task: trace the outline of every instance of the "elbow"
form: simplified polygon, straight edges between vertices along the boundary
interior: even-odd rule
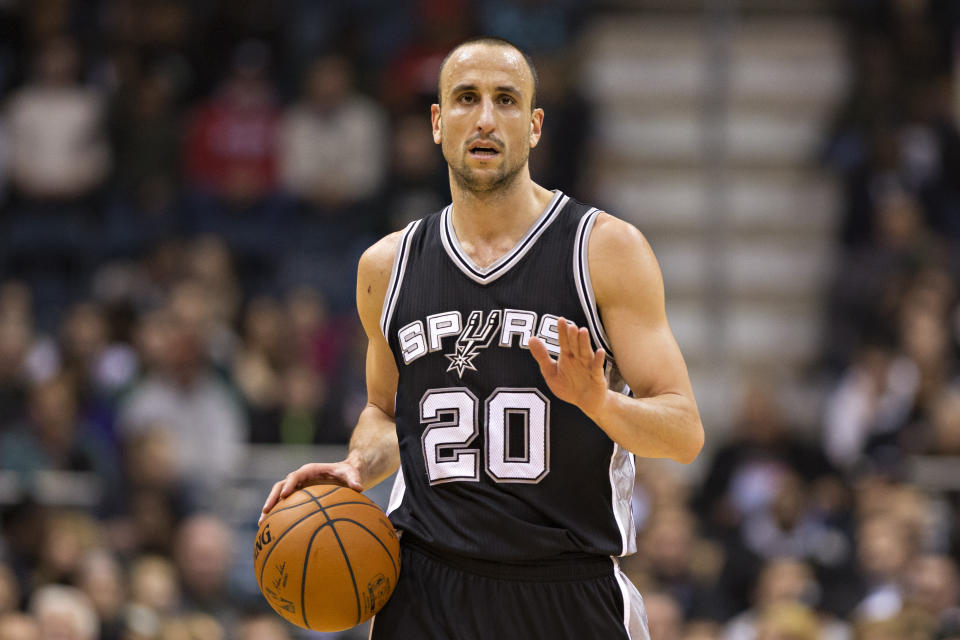
[[[673,459],[682,464],[690,464],[696,459],[703,447],[705,438],[702,422],[697,418],[689,427],[687,436],[679,449]]]

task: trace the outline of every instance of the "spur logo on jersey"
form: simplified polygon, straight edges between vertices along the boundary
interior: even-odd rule
[[[454,353],[443,354],[451,361],[446,371],[456,371],[460,378],[465,370],[476,370],[472,360],[480,354],[480,350],[488,348],[501,322],[501,310],[494,310],[488,314],[484,322],[481,311],[473,311],[468,318],[466,326],[460,334],[456,342]]]
[[[455,371],[460,378],[468,370],[477,371],[476,358],[496,341],[497,347],[512,348],[515,342],[522,348],[529,348],[529,339],[535,336],[544,340],[548,350],[556,356],[559,352],[557,326],[559,317],[548,313],[541,316],[532,311],[512,309],[496,309],[485,312],[478,310],[470,311],[464,324],[461,311],[451,311],[428,315],[425,320],[416,320],[401,327],[397,333],[404,364],[408,364],[432,352],[444,351],[443,355],[449,362],[446,371]]]

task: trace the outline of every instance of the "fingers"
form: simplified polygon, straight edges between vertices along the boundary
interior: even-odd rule
[[[604,374],[604,367],[606,358],[606,354],[604,348],[600,348],[594,353],[591,367],[596,374],[603,376]]]
[[[303,487],[315,484],[331,484],[343,486],[360,492],[364,490],[359,469],[352,464],[342,462],[338,463],[312,463],[304,465],[286,476],[286,478],[274,484],[263,506],[258,524],[262,522],[276,504]]]
[[[581,328],[577,330],[578,338],[578,343],[580,358],[588,362],[592,361],[595,354],[592,347],[588,330],[585,328]]]
[[[258,525],[259,525],[280,499],[280,493],[285,481],[280,481],[274,484],[263,506],[261,514],[258,521]]]
[[[286,498],[298,489],[301,481],[300,482],[299,469],[298,472],[294,472],[288,475],[283,482],[279,496],[279,500]]]
[[[586,328],[579,328],[575,324],[561,317],[558,321],[558,340],[561,351],[561,356],[572,358],[580,362],[585,366],[589,366],[593,359],[595,354],[592,348],[589,332]]]
[[[539,366],[542,374],[546,377],[550,375],[555,371],[557,364],[555,360],[550,355],[543,341],[533,336],[529,341],[529,350]]]
[[[355,467],[344,465],[344,471],[341,476],[349,488],[362,493],[364,489],[360,479],[360,475],[358,470]]]
[[[557,324],[558,342],[560,349],[560,353],[558,356],[558,360],[574,357],[573,348],[575,348],[571,345],[569,329],[572,323],[568,322],[565,318],[559,318]]]

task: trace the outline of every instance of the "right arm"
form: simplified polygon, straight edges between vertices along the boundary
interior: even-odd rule
[[[398,381],[398,373],[393,355],[379,325],[382,307],[389,283],[393,262],[402,232],[396,232],[385,237],[366,251],[359,261],[357,283],[357,307],[368,341],[366,364],[367,403],[360,415],[349,444],[349,451],[345,460],[332,463],[309,463],[292,472],[274,485],[262,509],[261,522],[277,502],[303,487],[318,484],[336,484],[360,491],[375,485],[390,476],[399,467],[400,461],[395,419],[395,399]]]

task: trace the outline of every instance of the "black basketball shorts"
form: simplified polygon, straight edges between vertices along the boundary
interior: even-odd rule
[[[610,557],[561,564],[522,566],[508,565],[440,555],[407,539],[401,541],[401,569],[398,584],[391,598],[373,619],[370,640],[650,640],[641,596]]]

